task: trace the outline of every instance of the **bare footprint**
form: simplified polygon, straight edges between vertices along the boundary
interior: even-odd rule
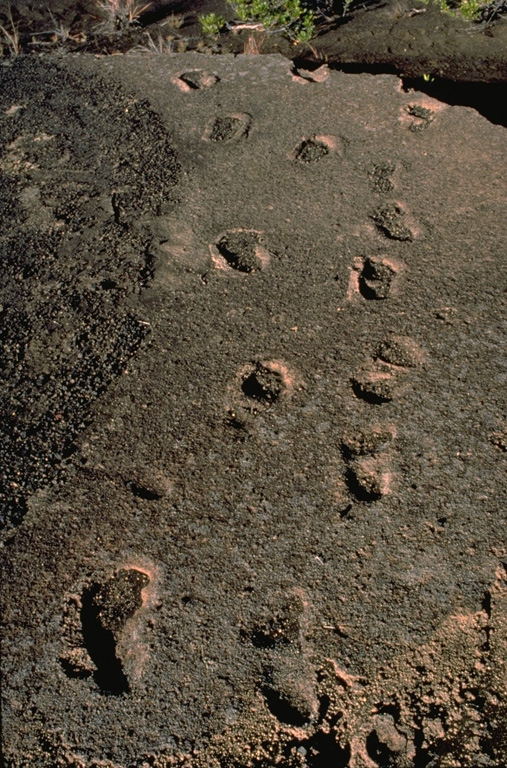
[[[350,270],[349,283],[347,293],[348,302],[356,297],[361,297],[367,300],[384,300],[396,294],[399,290],[398,281],[400,275],[404,270],[404,266],[397,260],[381,255],[374,255],[370,256],[359,256],[355,258]]]
[[[290,155],[290,158],[300,163],[307,165],[314,163],[333,153],[341,154],[343,150],[343,141],[338,137],[327,135],[315,135],[304,138],[297,146]]]
[[[181,91],[186,92],[207,89],[217,84],[221,79],[216,75],[203,70],[190,70],[192,71],[187,71],[173,77],[172,80],[178,87]]]
[[[239,228],[228,230],[219,237],[215,244],[210,245],[211,258],[216,268],[223,270],[230,268],[240,273],[249,274],[266,268],[270,259],[270,254],[262,241],[262,237],[260,231]]]
[[[225,115],[214,118],[209,122],[203,135],[203,139],[210,142],[221,143],[225,143],[247,137],[251,126],[251,114],[237,112]]]

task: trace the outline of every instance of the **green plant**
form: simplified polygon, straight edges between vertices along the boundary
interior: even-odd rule
[[[315,24],[313,19],[313,15],[309,16],[309,15],[304,18],[302,22],[299,30],[296,34],[297,42],[304,43],[308,43],[315,35]]]
[[[434,0],[441,11],[446,14],[455,16],[460,15],[465,19],[469,21],[476,21],[481,19],[485,10],[489,4],[483,0]],[[427,4],[432,0],[422,0]]]
[[[122,30],[136,23],[143,13],[151,7],[152,3],[141,4],[136,0],[96,0],[97,8],[104,19],[104,25],[110,28],[118,30]]]
[[[473,21],[477,20],[480,16],[485,4],[480,2],[477,0],[462,0],[461,4],[459,9],[461,14],[465,19]]]
[[[243,23],[253,22],[260,23],[267,31],[285,32],[288,37],[299,42],[307,42],[315,36],[315,13],[304,5],[301,0],[234,0],[232,3],[237,19]]]
[[[215,13],[208,14],[199,16],[199,22],[204,34],[215,35],[219,33],[226,23],[225,18]]]

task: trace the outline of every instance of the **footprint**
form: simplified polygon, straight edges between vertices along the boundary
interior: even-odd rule
[[[426,129],[433,120],[435,115],[434,111],[421,105],[413,103],[406,106],[405,109],[406,113],[413,119],[409,125],[409,130],[413,132],[420,132]]]
[[[389,371],[381,370],[364,370],[358,372],[351,380],[353,390],[357,398],[362,399],[371,404],[382,404],[392,401],[398,389],[397,383],[395,379]]]
[[[373,367],[369,366],[361,369],[352,377],[351,381],[354,392],[357,397],[373,404],[378,404],[389,402],[400,392],[403,385],[402,378],[408,373],[407,369],[413,369],[419,366],[424,360],[424,355],[418,344],[411,337],[392,334],[384,339],[379,345],[373,357]]]
[[[282,376],[279,372],[261,364],[257,363],[255,367],[243,381],[241,388],[243,392],[246,396],[263,404],[270,405],[274,404],[279,398],[284,390],[284,384]]]
[[[397,729],[394,718],[390,715],[386,714],[376,716],[374,723],[374,728],[369,734],[366,740],[366,750],[369,757],[375,765],[382,766],[394,766],[413,765],[412,760],[415,754],[407,754],[409,744],[406,735]],[[411,752],[414,752],[412,744],[412,748]]]
[[[231,113],[233,114],[217,117],[209,122],[203,137],[206,140],[212,142],[227,142],[247,137],[248,135],[251,123],[251,116],[246,113]]]
[[[320,729],[307,739],[299,740],[291,747],[290,756],[290,761],[281,765],[299,766],[303,768],[346,768],[350,765],[352,749],[348,741],[342,745],[334,729]],[[364,762],[354,761],[356,766],[363,766]]]
[[[306,605],[298,591],[289,596],[278,596],[265,611],[254,623],[249,634],[249,639],[255,647],[267,649],[284,649],[291,648],[299,652],[302,635],[302,623]]]
[[[141,499],[151,501],[158,500],[162,498],[162,494],[152,486],[145,484],[140,484],[134,481],[135,482],[128,482],[127,486],[134,496]]]
[[[505,427],[501,427],[488,435],[488,439],[491,444],[497,449],[502,452],[507,452],[507,430]]]
[[[375,356],[375,360],[379,360],[384,363],[401,368],[416,368],[423,362],[424,356],[422,351],[417,343],[410,336],[395,335],[391,335],[380,343]]]
[[[256,423],[256,416],[261,412],[278,406],[281,400],[289,401],[295,393],[302,390],[306,386],[296,373],[288,367],[283,360],[257,360],[241,366],[227,386],[225,405],[226,416],[225,425],[230,431],[234,430],[235,437],[240,440],[246,439],[253,429]]]
[[[131,492],[134,497],[147,501],[156,501],[168,496],[172,493],[173,487],[171,480],[164,474],[155,470],[142,469],[135,472],[133,475],[123,479],[125,487]]]
[[[299,83],[305,84],[310,83],[321,83],[327,80],[330,74],[330,70],[327,64],[324,64],[314,70],[299,68],[299,69],[294,66],[291,72],[293,81]]]
[[[203,70],[193,70],[182,73],[174,78],[173,81],[183,92],[188,92],[194,90],[200,90],[209,88],[217,84],[221,80],[218,76],[212,73],[207,72]]]
[[[238,228],[230,230],[223,234],[214,245],[210,246],[211,256],[216,267],[220,269],[231,268],[241,273],[250,274],[266,267],[270,258],[268,250],[262,245],[260,232]]]
[[[368,300],[384,300],[395,294],[398,290],[398,278],[404,270],[404,265],[398,260],[379,255],[359,256],[355,257],[352,264],[349,268],[349,282],[347,290],[347,301],[351,301],[361,297]]]
[[[386,453],[396,434],[396,429],[392,426],[377,426],[366,430],[354,431],[344,437],[342,443],[342,452],[347,463],[345,478],[348,489],[358,500],[371,502],[379,499],[390,492],[392,483],[392,473],[389,468],[389,462]]]
[[[331,153],[339,151],[341,148],[339,141],[336,137],[328,135],[313,135],[302,140],[291,155],[291,158],[304,164],[311,164],[320,160]]]
[[[64,636],[67,646],[59,657],[64,669],[69,677],[82,678],[93,676],[96,683],[102,693],[115,696],[130,693],[130,685],[124,670],[122,660],[117,647],[127,622],[143,605],[142,590],[150,584],[150,579],[145,572],[132,568],[118,570],[106,583],[93,583],[85,588],[80,597],[73,596],[67,607],[64,622]]]
[[[395,186],[392,177],[396,169],[396,165],[393,163],[385,163],[383,164],[375,164],[369,174],[371,182],[372,190],[377,193],[387,193],[392,191]]]
[[[392,473],[388,470],[386,461],[384,456],[380,457],[376,456],[364,456],[351,461],[348,465],[346,472],[346,480],[348,488],[357,499],[361,501],[371,502],[377,500],[386,495],[391,491],[392,479]]]
[[[320,703],[316,693],[316,678],[315,671],[304,655],[287,657],[275,656],[264,669],[265,682],[261,689],[270,712],[283,724],[301,727],[315,721],[319,715]]]
[[[59,660],[68,678],[84,679],[89,678],[96,671],[96,667],[83,644],[81,617],[82,609],[82,597],[78,594],[68,595],[63,609],[62,624],[62,649],[59,656]]]
[[[280,593],[273,596],[263,613],[254,623],[249,634],[249,638],[253,645],[262,652],[264,679],[260,689],[271,713],[280,722],[287,725],[302,727],[317,719],[322,706],[317,695],[317,677],[305,644],[304,631],[308,604],[301,590],[294,589],[288,596]]]
[[[388,298],[391,292],[392,286],[397,274],[397,270],[392,262],[380,257],[373,256],[365,258],[363,267],[359,275],[359,289],[362,296],[367,299],[379,300]]]
[[[342,450],[344,457],[348,460],[361,456],[373,455],[382,452],[394,439],[396,435],[396,430],[394,426],[376,426],[368,429],[351,431],[349,434],[345,434],[342,440]]]
[[[414,232],[407,226],[406,211],[397,203],[391,203],[374,212],[372,217],[378,229],[391,239],[410,242],[414,240]]]

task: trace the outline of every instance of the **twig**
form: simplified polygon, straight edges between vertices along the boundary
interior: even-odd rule
[[[11,27],[11,32],[2,25],[0,23],[0,30],[3,34],[7,42],[12,55],[15,57],[19,55],[21,51],[19,33],[12,16],[12,8],[9,6],[7,17]]]

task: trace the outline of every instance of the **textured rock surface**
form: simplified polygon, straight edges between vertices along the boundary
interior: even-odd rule
[[[4,277],[2,290],[4,531],[3,570],[3,743],[7,766],[199,766],[500,766],[505,764],[507,554],[505,546],[504,298],[501,280],[505,235],[506,134],[470,109],[447,106],[417,92],[403,92],[395,76],[347,75],[322,69],[317,82],[292,75],[290,63],[279,57],[210,57],[186,54],[176,57],[68,58],[58,64],[30,58],[3,71],[0,110]]]

